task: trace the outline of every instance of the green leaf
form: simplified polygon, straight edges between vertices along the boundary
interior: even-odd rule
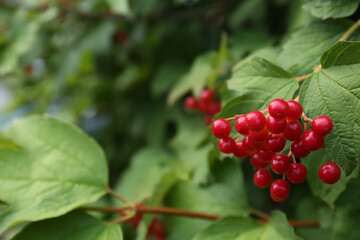
[[[358,64],[360,63],[360,42],[359,42],[342,41],[337,43],[330,48],[322,55],[321,60],[321,65],[323,69],[335,66],[347,65]]]
[[[131,13],[131,11],[129,7],[129,0],[106,0],[110,7],[112,11],[119,14],[130,15]]]
[[[360,130],[360,120],[359,116],[360,108],[360,83],[358,80],[360,69],[359,63],[354,65],[347,65],[331,67],[322,70],[306,79],[300,91],[300,102],[304,109],[305,114],[312,119],[321,115],[328,115],[332,120],[334,125],[334,129],[329,135],[325,137],[325,148],[331,158],[335,160],[345,171],[348,176],[355,168],[359,159],[360,145],[360,136],[358,133]]]
[[[58,120],[43,116],[33,116],[15,122],[8,132],[8,137],[19,146],[21,150],[15,150],[11,148],[0,148],[0,195],[2,200],[9,204],[9,208],[0,213],[0,232],[16,223],[27,221],[35,221],[62,215],[77,207],[95,201],[105,194],[108,178],[108,172],[104,153],[94,140],[87,136],[77,128]]]
[[[193,240],[261,240],[271,240],[275,239],[277,240],[300,239],[294,232],[294,230],[287,222],[285,214],[279,211],[274,211],[272,215],[269,223],[265,225],[259,223],[253,219],[249,218],[240,218],[230,217],[222,219],[214,223],[193,238]]]
[[[13,240],[47,240],[50,238],[53,240],[64,240],[62,239],[71,240],[123,240],[122,232],[119,225],[107,225],[96,218],[93,217],[82,212],[73,212],[66,215],[56,218],[33,223],[28,226],[18,235]]]
[[[226,117],[233,116],[236,114],[246,113],[250,111],[266,109],[269,103],[276,98],[282,98],[286,100],[291,100],[299,87],[298,83],[291,74],[277,66],[266,60],[255,56],[254,58],[235,67],[231,78],[228,82],[228,89],[238,91],[241,95],[227,102],[219,116],[220,117]]]
[[[342,239],[351,240],[355,240],[359,239],[360,231],[359,225],[360,223],[360,209],[357,207],[346,207],[336,211],[335,219],[335,223],[333,227],[333,231],[334,233],[331,239],[332,240],[344,240]]]
[[[178,183],[169,193],[166,199],[165,203],[169,206],[192,211],[205,212],[209,214],[216,214],[224,216],[248,216],[247,205],[243,176],[239,165],[229,159],[228,159],[223,162],[216,162],[213,167],[214,183],[207,186],[199,187],[189,181],[187,182]],[[198,219],[189,219],[181,217],[167,217],[165,222],[167,223],[166,227],[170,233],[169,239],[190,239],[194,234],[208,226],[212,223],[208,220]]]
[[[320,64],[320,58],[323,53],[336,42],[351,25],[351,22],[339,21],[332,21],[315,22],[301,28],[292,34],[288,41],[283,46],[283,50],[278,59],[280,66],[286,69],[292,73],[298,76],[312,72],[314,67]],[[350,39],[357,39],[357,34],[356,34]]]
[[[331,18],[340,18],[349,16],[353,14],[356,10],[358,6],[360,1],[358,0],[302,0],[303,2],[303,8],[307,11],[308,11],[313,15],[320,18],[324,19]]]

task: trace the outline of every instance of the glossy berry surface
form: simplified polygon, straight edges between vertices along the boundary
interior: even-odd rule
[[[186,108],[192,110],[196,109],[198,105],[196,98],[192,96],[190,96],[186,98],[185,103]]]
[[[225,137],[227,138],[220,139],[218,143],[218,147],[221,152],[228,154],[233,152],[235,148],[235,143],[234,139],[230,137]]]
[[[305,181],[307,176],[307,170],[305,166],[303,164],[299,163],[292,163],[286,173],[288,181],[294,184],[296,184],[301,183]]]
[[[260,155],[256,153],[252,155],[250,161],[251,163],[254,167],[259,169],[264,168],[269,164],[269,161],[267,161],[263,159],[259,156]]]
[[[270,191],[270,195],[274,202],[283,202],[287,200],[289,196],[290,192],[290,184],[285,180],[281,179],[277,179],[271,184]]]
[[[304,140],[300,139],[293,142],[292,141],[291,147],[291,151],[295,156],[299,158],[303,158],[309,155],[310,154],[310,150],[309,150],[304,146],[303,141]]]
[[[288,121],[287,125],[283,133],[286,139],[293,141],[298,139],[301,137],[302,133],[302,126],[300,122],[296,120],[294,121]]]
[[[204,89],[201,93],[200,97],[201,101],[209,103],[213,101],[214,97],[214,95],[213,91],[212,91],[208,89]]]
[[[248,134],[249,130],[247,127],[246,120],[246,115],[242,115],[236,120],[235,124],[235,128],[237,132],[243,135],[244,135]]]
[[[269,114],[273,117],[279,119],[285,118],[288,115],[289,109],[288,103],[282,99],[274,99],[269,105]]]
[[[267,128],[270,132],[278,134],[283,132],[285,129],[287,125],[287,121],[284,117],[284,119],[277,119],[271,116],[268,117],[266,125]]]
[[[266,123],[266,119],[264,115],[260,112],[258,111],[252,111],[246,115],[246,121],[247,127],[251,130],[255,132],[260,131],[265,127]]]
[[[268,136],[267,141],[267,146],[270,151],[274,152],[278,152],[282,151],[286,144],[286,141],[282,134],[272,134]]]
[[[318,172],[319,177],[322,182],[329,184],[333,184],[337,182],[340,178],[341,174],[341,170],[340,169],[336,164],[332,162],[328,162],[328,163],[323,164],[320,168]]]
[[[253,180],[255,185],[260,188],[265,188],[269,186],[271,182],[272,178],[271,174],[269,170],[265,168],[261,169],[260,169],[255,172]]]
[[[267,150],[263,149],[259,149],[261,150],[258,150],[257,154],[258,154],[260,158],[266,161],[270,162],[272,158],[275,154],[276,153],[269,151],[271,150],[265,149]]]
[[[287,102],[289,107],[289,112],[287,116],[287,119],[292,120],[296,120],[301,117],[303,110],[302,106],[297,102],[292,100]]]
[[[304,147],[310,150],[310,151],[314,151],[320,149],[324,144],[324,138],[325,137],[316,135],[312,130],[307,130],[303,135],[302,140]]]
[[[333,128],[333,124],[331,119],[327,116],[326,115],[322,115],[322,116],[317,117],[312,121],[311,126],[311,127],[315,134],[319,135],[320,136],[325,136],[331,132]]]
[[[249,154],[249,150],[246,146],[243,141],[239,141],[235,143],[234,151],[233,152],[236,157],[240,158],[244,158],[248,156]]]
[[[285,173],[289,168],[291,164],[291,160],[287,155],[283,154],[278,154],[274,156],[273,155],[271,162],[271,168],[274,173],[281,174]]]
[[[212,125],[212,131],[214,135],[218,138],[224,138],[229,136],[230,135],[232,126],[231,125],[227,120],[223,119],[216,119]]]
[[[260,141],[265,141],[267,138],[269,134],[269,131],[265,128],[257,132],[251,131],[250,130],[248,135],[250,138],[251,139],[255,141],[262,142]]]

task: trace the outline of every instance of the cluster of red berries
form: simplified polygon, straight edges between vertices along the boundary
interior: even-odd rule
[[[200,98],[198,101],[194,96],[190,96],[186,98],[185,103],[185,107],[190,110],[195,110],[197,109],[206,116],[204,120],[206,125],[211,125],[212,121],[214,115],[221,111],[221,104],[219,101],[215,101],[215,96],[214,92],[208,89],[204,89],[201,93]]]
[[[324,137],[332,131],[333,127],[332,121],[329,117],[324,115],[318,117],[313,120],[305,117],[302,106],[296,101],[285,101],[282,99],[275,99],[269,105],[268,109],[261,111],[253,111],[245,115],[237,115],[231,119],[236,119],[235,128],[240,135],[234,138],[229,137],[232,127],[228,120],[222,119],[217,119],[212,126],[212,131],[215,136],[220,139],[218,143],[218,147],[221,152],[228,154],[232,153],[239,158],[244,158],[250,156],[251,163],[257,170],[254,176],[254,181],[255,185],[261,188],[268,187],[271,183],[270,192],[271,198],[277,202],[283,202],[288,198],[290,191],[290,183],[296,184],[304,182],[307,176],[307,168],[302,164],[296,162],[295,157],[302,158],[306,157],[312,151],[320,149],[324,144]],[[324,183],[333,184],[339,180],[341,173],[340,168],[332,161],[321,166],[319,170],[319,177]],[[278,153],[283,150],[286,144],[286,139],[292,141],[289,155]],[[269,164],[272,171],[277,174],[283,174],[283,179],[278,179],[272,182],[272,175],[267,167]],[[302,115],[304,117],[305,133],[299,119]],[[311,130],[306,130],[307,121],[312,121],[311,126]],[[243,139],[239,141],[234,140],[243,135]],[[290,155],[295,162],[291,163]],[[267,112],[270,112],[265,116],[263,114]],[[286,175],[288,181],[284,180]]]

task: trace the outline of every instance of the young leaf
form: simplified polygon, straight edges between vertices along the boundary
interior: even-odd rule
[[[303,4],[303,8],[307,11],[308,11],[313,15],[320,18],[324,19],[331,18],[340,18],[352,15],[356,10],[358,6],[360,1],[358,0],[302,0]]]
[[[10,206],[0,213],[0,233],[13,224],[26,221],[36,221],[62,215],[79,206],[96,201],[105,193],[108,179],[108,172],[104,153],[97,143],[75,127],[55,119],[42,116],[33,116],[15,122],[8,132],[8,137],[19,146],[20,150],[9,148],[0,148],[0,198]]]
[[[321,65],[323,69],[335,66],[347,65],[358,64],[360,63],[360,42],[359,42],[340,41],[342,42],[338,42],[330,48],[322,55],[321,60]]]
[[[21,233],[16,236],[13,240],[47,240],[50,238],[53,240],[60,240],[64,239],[71,240],[123,240],[122,232],[119,225],[116,224],[112,225],[107,225],[96,218],[81,212],[73,212],[60,217],[33,223],[26,227]]]

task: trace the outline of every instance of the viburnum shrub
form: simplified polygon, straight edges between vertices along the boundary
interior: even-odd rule
[[[309,155],[311,151],[315,151],[323,147],[325,136],[329,134],[333,129],[333,124],[331,119],[327,116],[323,115],[317,117],[313,120],[305,116],[302,106],[296,101],[285,101],[282,99],[275,99],[270,102],[268,109],[260,111],[252,111],[243,115],[239,115],[225,119],[220,118],[214,121],[212,125],[212,131],[215,137],[220,138],[218,142],[218,147],[221,152],[228,154],[232,153],[239,158],[243,158],[250,157],[250,161],[254,168],[258,169],[254,175],[254,182],[257,187],[264,188],[270,185],[272,178],[270,171],[267,168],[270,163],[270,169],[276,174],[283,174],[282,180],[275,180],[271,185],[271,198],[277,202],[283,202],[287,200],[290,191],[290,187],[289,183],[285,181],[285,177],[290,183],[297,184],[304,182],[307,176],[307,168],[302,164],[297,162],[295,158],[303,158]],[[334,162],[325,164],[319,168],[319,177],[322,182],[329,184],[333,184],[337,182],[341,176],[341,172],[338,166]],[[229,136],[232,131],[232,126],[228,120],[235,120],[235,130],[240,134],[233,138]],[[288,155],[280,153],[284,149],[287,140],[292,142]],[[307,123],[311,121],[311,130],[307,130]],[[302,117],[303,125],[298,121]],[[290,156],[294,160],[291,164]],[[242,136],[242,140],[237,140]]]

